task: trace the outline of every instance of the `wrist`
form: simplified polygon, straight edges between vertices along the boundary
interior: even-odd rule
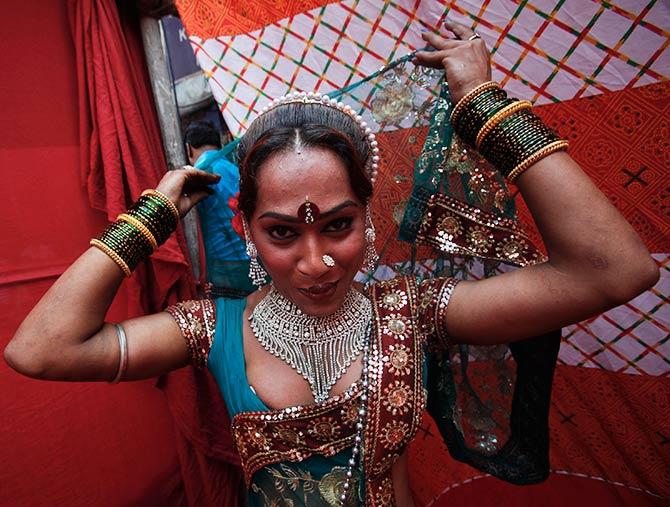
[[[496,82],[488,81],[473,88],[456,104],[451,115],[451,123],[456,133],[472,148],[477,150],[490,162],[511,182],[536,162],[556,151],[567,150],[568,142],[560,138],[532,112],[531,102],[509,98]]]
[[[459,84],[458,88],[449,88],[451,99],[456,106],[460,102],[470,94],[474,92],[477,88],[487,83],[493,82],[489,79],[476,79],[460,84]]]
[[[145,190],[138,201],[129,208],[126,213],[122,213],[118,216],[116,221],[108,226],[99,237],[91,240],[90,245],[97,248],[106,254],[116,263],[126,276],[130,276],[139,263],[150,256],[159,246],[165,242],[176,228],[179,216],[176,206],[163,194],[155,190]]]

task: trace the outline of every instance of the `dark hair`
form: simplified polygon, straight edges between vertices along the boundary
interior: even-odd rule
[[[216,146],[217,148],[221,148],[221,143],[220,134],[211,122],[207,121],[197,121],[188,125],[185,131],[184,137],[184,141],[196,149],[208,145]]]
[[[321,147],[329,150],[338,156],[345,165],[353,192],[362,203],[367,203],[372,193],[372,185],[365,171],[365,162],[369,155],[369,148],[364,134],[357,122],[347,114],[334,108],[319,104],[289,103],[270,110],[255,119],[242,138],[238,147],[238,159],[240,163],[240,186],[239,209],[249,218],[255,210],[257,197],[257,182],[259,168],[271,155],[292,149],[298,143],[304,147]]]

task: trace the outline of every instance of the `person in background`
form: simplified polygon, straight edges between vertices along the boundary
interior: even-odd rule
[[[237,195],[239,191],[239,171],[236,165],[228,160],[221,149],[220,134],[210,121],[198,121],[190,124],[185,131],[185,142],[189,163],[194,167],[221,177],[218,183],[212,187],[214,192],[212,196],[198,204],[198,210],[206,257],[207,281],[212,284],[212,293],[216,296],[239,298],[244,297],[255,289],[247,275],[249,267],[249,258],[246,252],[244,242],[235,228],[233,221],[235,213]]]

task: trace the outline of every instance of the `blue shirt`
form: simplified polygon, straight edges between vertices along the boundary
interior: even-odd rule
[[[248,279],[248,263],[249,259],[246,253],[245,242],[235,231],[232,226],[231,220],[234,215],[228,204],[228,200],[239,192],[239,171],[236,165],[229,161],[221,150],[212,150],[203,153],[195,163],[195,167],[204,171],[220,175],[221,179],[216,185],[212,187],[215,193],[197,205],[205,249],[207,266],[207,279],[216,286],[229,288],[254,290]]]

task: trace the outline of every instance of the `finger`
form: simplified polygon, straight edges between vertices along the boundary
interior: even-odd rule
[[[191,167],[185,167],[183,168],[186,178],[184,185],[186,187],[195,187],[199,186],[212,185],[218,182],[221,178],[221,174],[212,173]]]
[[[182,189],[182,195],[193,195],[202,192],[210,193],[208,192],[213,191],[210,186],[213,182],[206,181],[190,179],[184,185]]]
[[[210,175],[215,174],[197,168],[189,165],[184,165],[181,169],[185,171],[189,175]]]
[[[178,202],[177,206],[182,217],[186,215],[190,209],[192,209],[194,206],[208,197],[214,192],[208,188],[201,190],[194,191],[191,193],[186,193],[182,194]]]
[[[445,27],[456,35],[459,39],[463,40],[467,40],[474,35],[475,32],[468,26],[451,20],[448,20],[444,22]]]
[[[438,34],[431,32],[422,32],[422,38],[432,46],[438,49],[444,49],[454,47],[459,44],[463,44],[461,40],[448,39]]]
[[[442,68],[442,61],[445,56],[442,51],[418,51],[415,55],[413,62],[416,65],[422,65],[427,67],[436,68]]]
[[[202,190],[193,192],[192,194],[188,194],[187,200],[193,205],[194,205],[212,195],[215,192],[211,189],[207,188]]]

